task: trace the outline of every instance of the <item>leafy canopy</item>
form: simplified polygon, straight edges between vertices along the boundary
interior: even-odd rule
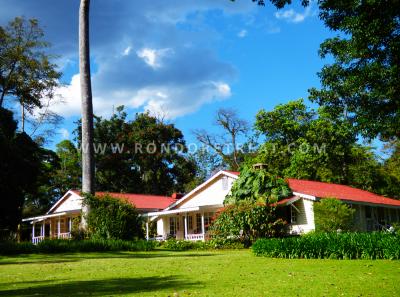
[[[332,114],[345,114],[355,125],[358,131],[367,137],[373,138],[380,135],[384,140],[400,136],[400,45],[400,2],[391,0],[385,1],[380,0],[362,1],[339,1],[325,0],[319,2],[320,18],[330,30],[338,32],[337,36],[325,40],[320,47],[320,54],[322,58],[333,57],[334,62],[324,66],[319,74],[322,86],[320,90],[314,88],[310,90],[311,98],[323,106],[327,107]]]
[[[54,89],[59,85],[58,80],[62,74],[56,70],[57,66],[51,62],[51,56],[46,51],[50,44],[43,40],[44,34],[36,19],[27,20],[21,17],[17,17],[5,27],[0,27],[0,107],[3,107],[5,99],[15,100],[21,103],[28,111],[32,111],[36,107],[43,107],[42,99],[48,97],[52,97]]]

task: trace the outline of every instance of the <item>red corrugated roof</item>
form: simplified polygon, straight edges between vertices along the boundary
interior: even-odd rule
[[[235,171],[231,171],[225,170],[224,171],[232,174],[235,175],[239,176],[240,172]]]
[[[393,206],[400,206],[400,200],[389,198],[382,196],[363,190],[344,185],[334,184],[323,182],[311,181],[307,180],[291,179],[287,179],[288,183],[292,191],[321,198],[325,198],[332,197],[344,200],[367,203],[376,204],[388,205]],[[229,171],[225,171],[232,174],[239,175],[239,172]],[[283,203],[281,200],[279,204]]]
[[[114,198],[123,199],[127,201],[133,205],[138,209],[154,209],[161,210],[167,207],[173,203],[177,200],[168,196],[150,195],[142,194],[120,193],[96,192],[96,196],[103,196],[107,194]],[[80,191],[73,190],[74,193],[80,194]]]
[[[334,184],[322,182],[304,180],[294,179],[287,179],[288,183],[292,191],[321,198],[325,198],[332,197],[344,200],[367,203],[376,204],[388,205],[395,206],[400,206],[400,201],[395,199],[388,198],[363,190],[344,185]]]

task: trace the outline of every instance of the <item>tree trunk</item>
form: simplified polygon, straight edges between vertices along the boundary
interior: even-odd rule
[[[89,10],[90,0],[81,0],[80,4],[79,19],[79,48],[80,70],[81,103],[82,105],[82,192],[87,193],[94,194],[94,160],[93,137],[93,111],[92,98],[91,81],[90,62],[89,39]]]
[[[24,105],[22,99],[20,103],[21,105],[21,131],[24,132],[25,132],[25,110]]]

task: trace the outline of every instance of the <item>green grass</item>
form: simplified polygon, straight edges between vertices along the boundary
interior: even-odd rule
[[[75,254],[43,255],[35,254],[0,258],[0,295],[6,296],[175,296],[327,296],[400,296],[400,261],[380,260],[316,260],[294,259],[276,259],[253,256],[249,250],[237,250],[235,251],[198,251],[176,252],[163,251],[141,252],[118,252]]]

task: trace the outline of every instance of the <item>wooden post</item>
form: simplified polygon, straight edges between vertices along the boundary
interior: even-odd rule
[[[185,213],[184,220],[184,239],[188,238],[187,237],[187,229],[188,231],[187,226],[187,213]]]
[[[44,239],[45,233],[45,220],[43,220],[42,227],[42,233],[41,235]]]
[[[72,217],[69,217],[69,233],[71,233],[72,229]]]

